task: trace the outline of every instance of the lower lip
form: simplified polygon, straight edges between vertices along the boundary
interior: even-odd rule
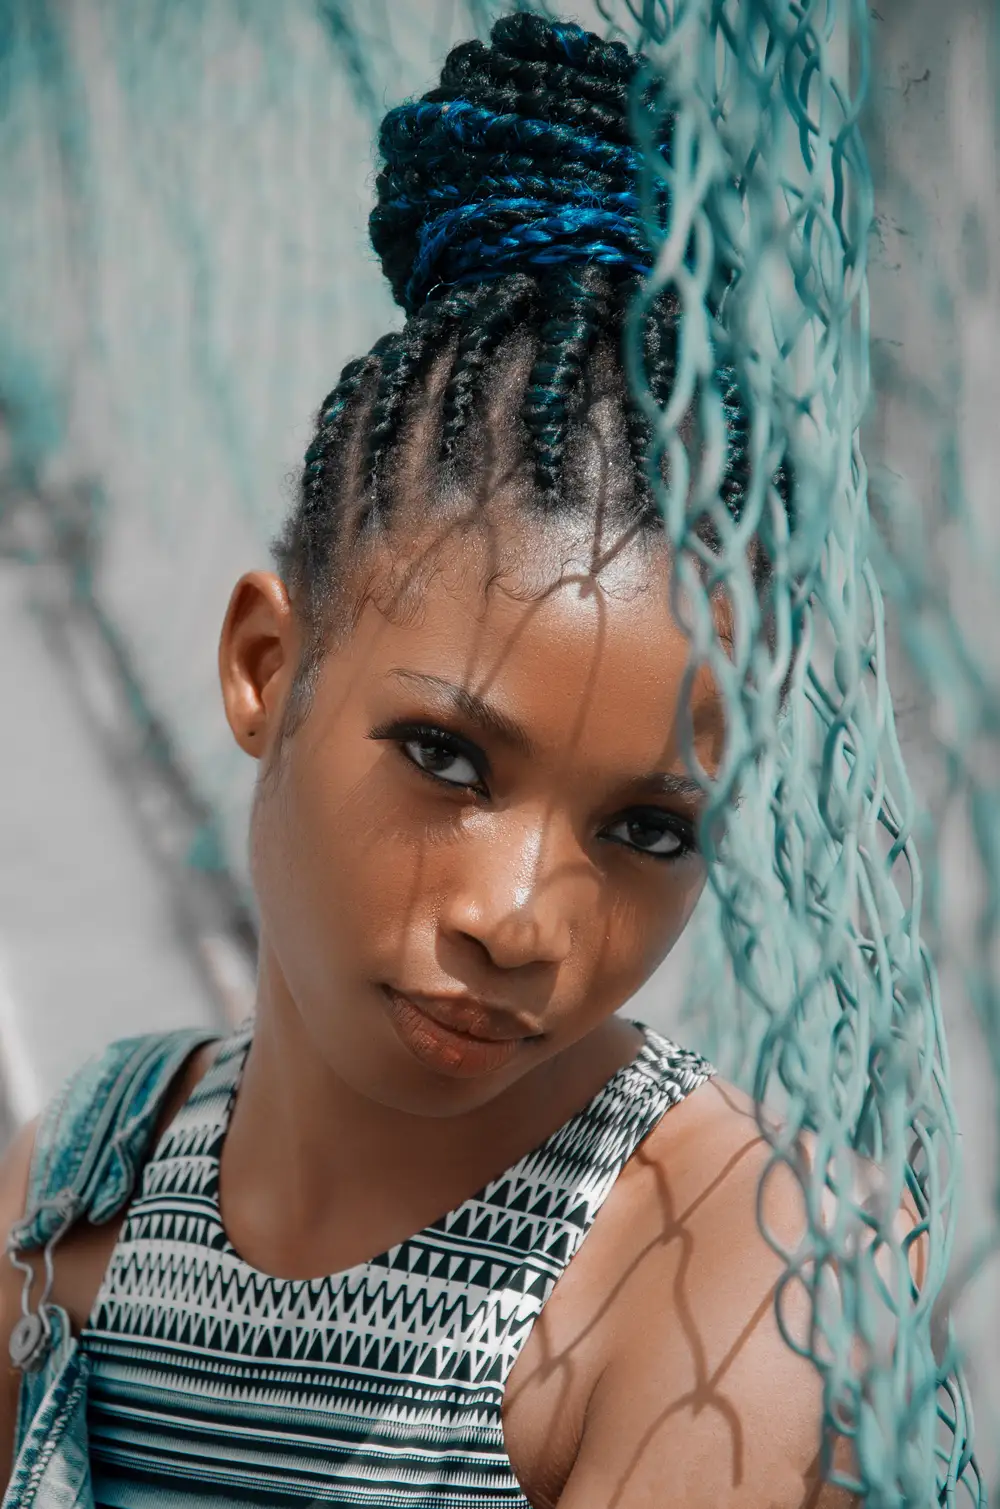
[[[408,999],[383,985],[390,1021],[400,1041],[420,1062],[440,1072],[456,1077],[474,1077],[494,1072],[508,1065],[516,1055],[522,1042],[520,1038],[491,1041],[476,1038],[446,1027],[429,1016]]]

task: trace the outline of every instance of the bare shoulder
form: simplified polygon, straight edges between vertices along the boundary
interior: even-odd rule
[[[714,1078],[669,1112],[633,1155],[595,1224],[596,1243],[586,1272],[589,1309],[600,1334],[600,1358],[576,1460],[559,1503],[562,1509],[613,1503],[621,1509],[649,1509],[664,1502],[664,1483],[670,1482],[669,1499],[695,1509],[707,1505],[747,1509],[795,1509],[808,1504],[830,1509],[851,1500],[822,1487],[818,1479],[822,1387],[816,1372],[787,1346],[774,1317],[774,1293],[785,1264],[759,1232],[758,1199],[762,1176],[771,1164],[771,1148],[759,1128],[752,1101],[728,1084]],[[798,1182],[779,1166],[768,1173],[761,1196],[764,1219],[781,1246],[794,1247],[804,1228],[804,1206]],[[793,1303],[783,1314],[805,1337],[805,1312]]]
[[[54,1281],[51,1299],[65,1310],[76,1330],[88,1317],[124,1219],[124,1214],[101,1228],[82,1222],[68,1233],[54,1250]],[[9,1337],[22,1312],[23,1276],[0,1250],[0,1375],[3,1381],[0,1390],[0,1482],[9,1479],[21,1374],[9,1364]],[[11,1228],[23,1217],[37,1126],[34,1122],[22,1131],[0,1165],[0,1238],[4,1246]],[[176,1079],[167,1098],[154,1137],[160,1137],[209,1066],[217,1046],[209,1044],[193,1053]],[[35,1254],[24,1255],[35,1272],[33,1298],[37,1298],[40,1260]]]

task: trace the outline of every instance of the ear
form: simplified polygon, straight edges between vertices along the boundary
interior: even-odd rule
[[[243,575],[233,589],[221,631],[218,656],[219,673],[227,721],[241,750],[258,759],[269,751],[280,729],[285,703],[299,662],[300,634],[284,583],[274,573],[255,571]]]

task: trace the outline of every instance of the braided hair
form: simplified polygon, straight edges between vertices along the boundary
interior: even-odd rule
[[[385,115],[378,140],[383,160],[369,235],[407,322],[346,368],[319,410],[315,436],[306,455],[297,506],[273,547],[275,560],[306,627],[315,658],[320,652],[330,598],[345,553],[388,530],[415,469],[407,444],[419,432],[422,472],[439,495],[481,474],[490,426],[483,422],[487,396],[502,390],[508,422],[531,478],[525,501],[548,519],[579,510],[579,490],[567,484],[589,404],[610,392],[618,413],[622,457],[631,472],[629,526],[638,531],[662,528],[649,478],[650,425],[629,394],[621,355],[628,302],[654,261],[637,193],[641,162],[629,130],[630,98],[642,84],[643,57],[573,25],[519,12],[496,21],[488,46],[473,40],[450,51],[437,88]],[[645,354],[649,390],[660,405],[668,399],[676,368],[678,314],[672,295],[662,295],[646,319]],[[746,463],[745,427],[736,422],[725,500],[735,510]],[[669,124],[656,140],[669,152]]]

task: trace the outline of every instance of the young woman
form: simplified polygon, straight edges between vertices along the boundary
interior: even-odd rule
[[[407,322],[347,368],[321,410],[296,509],[276,546],[277,573],[254,571],[236,584],[222,631],[219,660],[226,713],[238,745],[260,763],[250,839],[261,920],[259,990],[253,1026],[218,1044],[188,1038],[120,1045],[76,1079],[51,1115],[25,1133],[6,1164],[1,1201],[13,1258],[0,1283],[5,1371],[3,1444],[16,1466],[6,1504],[161,1509],[222,1504],[643,1509],[671,1505],[782,1509],[843,1501],[819,1480],[820,1381],[779,1336],[771,1302],[782,1265],[759,1235],[755,1202],[765,1155],[750,1107],[701,1060],[618,1013],[677,941],[706,879],[697,844],[701,791],[685,771],[681,733],[689,719],[701,764],[712,769],[726,733],[719,694],[707,675],[682,699],[687,645],[669,610],[670,559],[644,468],[649,429],[630,401],[621,355],[624,310],[650,262],[638,215],[626,101],[637,58],[576,28],[518,14],[448,57],[439,89],[386,117],[372,238]],[[646,344],[655,391],[670,391],[676,319],[666,299],[650,316]],[[768,1218],[791,1241],[801,1220],[791,1185],[769,1185]],[[729,505],[738,509],[741,459],[736,414]]]

